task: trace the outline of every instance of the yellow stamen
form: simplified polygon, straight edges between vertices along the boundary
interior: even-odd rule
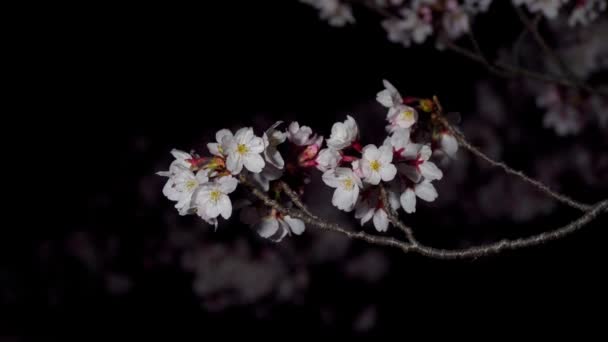
[[[192,190],[198,186],[198,182],[195,180],[188,180],[185,185],[187,190]]]
[[[410,120],[414,118],[414,114],[413,110],[409,109],[402,112],[403,119]]]
[[[343,184],[346,189],[352,189],[354,185],[354,183],[352,179],[351,178],[347,178],[342,181]]]
[[[210,193],[210,197],[213,202],[216,203],[218,202],[220,198],[222,193],[218,190],[214,190]]]
[[[237,148],[237,152],[242,155],[247,153],[249,150],[247,146],[243,144],[238,144]]]
[[[370,162],[370,168],[374,171],[378,172],[381,166],[380,162],[376,160],[374,160]]]

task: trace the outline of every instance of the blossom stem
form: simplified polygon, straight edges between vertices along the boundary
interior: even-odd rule
[[[388,199],[388,195],[386,190],[381,183],[379,186],[380,191],[380,195],[381,201],[389,219],[393,225],[397,227],[404,232],[408,240],[413,246],[417,246],[419,244],[414,235],[412,228],[406,226],[403,222],[399,220],[398,215],[392,208]]]

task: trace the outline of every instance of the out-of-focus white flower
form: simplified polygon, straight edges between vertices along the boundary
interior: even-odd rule
[[[520,5],[524,4],[530,12],[535,13],[541,12],[546,18],[551,19],[556,18],[562,5],[568,2],[570,0],[513,0],[514,5]]]
[[[362,188],[362,183],[360,178],[349,168],[338,167],[338,168],[324,172],[322,178],[325,184],[336,189],[334,192],[332,199],[332,204],[341,210],[349,212],[353,210],[358,198],[360,188]]]
[[[383,206],[379,197],[379,191],[375,189],[368,189],[362,196],[356,206],[355,213],[355,218],[360,219],[362,226],[371,219],[377,231],[382,232],[387,231],[389,223],[388,216],[386,210]],[[397,194],[391,191],[388,191],[388,195],[389,203],[394,211],[399,207],[399,200]]]
[[[442,20],[444,29],[450,39],[454,39],[458,38],[470,30],[469,23],[469,16],[459,4],[456,0],[448,0],[446,4],[446,9],[443,16]]]
[[[299,0],[302,2],[310,5],[314,7],[319,10],[319,14],[321,19],[328,21],[330,25],[335,26],[343,26],[349,23],[354,23],[355,21],[354,16],[353,18],[352,10],[350,6],[337,0]]]
[[[258,173],[261,172],[265,164],[264,160],[261,155],[264,150],[264,142],[262,138],[255,136],[252,128],[240,128],[232,138],[227,135],[222,136],[222,145],[226,145],[225,149],[228,156],[226,162],[227,169],[233,174],[239,174],[242,170],[243,166],[248,170],[254,173]]]
[[[382,22],[383,28],[387,31],[389,40],[396,43],[399,43],[407,47],[410,47],[412,41],[417,44],[421,44],[433,33],[432,18],[432,10],[427,6],[420,6],[414,5],[413,8],[403,8],[400,13],[402,18],[400,19],[389,19]]]
[[[589,100],[589,104],[591,109],[591,111],[595,113],[599,123],[600,127],[604,128],[608,128],[608,100],[604,99],[599,95],[592,95]]]
[[[377,185],[381,181],[388,182],[394,179],[397,171],[396,167],[392,164],[393,154],[392,148],[384,145],[379,148],[373,145],[366,145],[362,151],[362,158],[360,162],[362,173],[366,182],[373,185]]]
[[[439,147],[448,157],[453,158],[454,158],[457,152],[459,147],[458,142],[454,136],[448,132],[441,132],[439,138]]]
[[[345,148],[350,146],[358,137],[359,132],[357,124],[353,118],[349,114],[344,122],[336,122],[332,127],[330,138],[326,141],[328,146],[337,150],[341,150]]]
[[[300,126],[298,122],[292,122],[289,126],[286,134],[289,141],[296,145],[300,146],[304,146],[312,144],[316,140],[316,136],[314,136],[311,128],[307,126]]]
[[[464,2],[464,6],[469,12],[473,13],[486,12],[491,4],[493,0],[465,0]]]
[[[601,12],[606,10],[607,6],[607,0],[586,0],[584,1],[577,1],[575,7],[571,13],[568,19],[568,25],[573,26],[579,25],[586,26],[597,18]]]
[[[264,157],[267,163],[279,169],[283,169],[284,165],[284,161],[281,155],[277,149],[277,146],[284,142],[286,139],[286,133],[276,130],[276,127],[282,123],[282,121],[279,121],[272,126],[265,132],[263,136],[264,148]]]
[[[583,121],[581,117],[581,113],[574,107],[565,103],[563,106],[559,108],[553,107],[548,109],[543,119],[543,125],[547,128],[553,128],[558,135],[562,136],[578,134],[582,129],[583,125]]]
[[[442,179],[443,175],[442,171],[432,162],[428,160],[431,157],[432,151],[428,145],[410,144],[402,154],[406,161],[405,163],[399,165],[399,171],[405,175],[416,184],[421,180],[422,176],[429,181]]]
[[[428,202],[434,201],[438,196],[437,192],[429,179],[426,179],[421,182],[417,184],[415,184],[413,188],[409,187],[402,193],[399,200],[403,208],[406,213],[414,213],[416,208],[416,196]]]
[[[236,189],[238,182],[234,177],[228,176],[224,176],[212,182],[202,185],[198,191],[194,195],[194,203],[197,209],[197,212],[202,218],[207,220],[215,218],[221,215],[225,219],[231,218],[232,210],[232,204],[228,195]]]
[[[320,151],[316,159],[316,165],[317,169],[323,172],[336,168],[339,164],[341,157],[340,153],[332,148],[325,148]]]
[[[546,109],[542,124],[547,128],[553,128],[558,135],[563,136],[575,134],[579,133],[583,127],[583,121],[581,112],[571,104],[563,100],[562,96],[558,88],[552,85],[547,87],[536,99],[536,104],[540,107]]]

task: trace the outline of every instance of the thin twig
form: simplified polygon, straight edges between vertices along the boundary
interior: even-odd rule
[[[605,200],[595,205],[581,217],[562,227],[552,231],[542,233],[528,237],[511,240],[502,240],[498,242],[486,245],[457,250],[450,250],[438,249],[419,245],[417,246],[412,246],[411,251],[429,257],[441,259],[462,259],[482,257],[501,253],[502,251],[513,250],[540,245],[552,241],[560,239],[581,229],[596,218],[602,213],[608,211],[608,200]]]
[[[380,196],[382,204],[386,212],[388,217],[392,224],[404,232],[409,242],[413,245],[418,245],[418,242],[415,237],[412,229],[404,224],[403,222],[399,220],[398,215],[393,209],[388,198],[388,194],[384,186],[381,184],[379,185],[380,191]]]

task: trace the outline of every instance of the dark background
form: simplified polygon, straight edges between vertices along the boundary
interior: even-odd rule
[[[518,329],[548,319],[553,330],[576,318],[585,318],[587,324],[606,321],[606,220],[602,218],[574,236],[549,245],[473,261],[438,261],[381,249],[390,259],[389,271],[379,284],[362,284],[341,276],[338,262],[314,267],[310,272],[310,284],[300,304],[265,305],[270,314],[260,319],[251,307],[237,307],[215,313],[202,309],[191,289],[192,277],[173,264],[151,267],[146,262],[159,251],[155,247],[165,238],[167,229],[161,215],[172,207],[168,200],[152,205],[142,202],[142,193],[162,191],[162,180],[142,182],[169,165],[171,148],[201,150],[217,129],[250,125],[260,130],[276,120],[297,120],[327,135],[332,123],[354,111],[366,139],[379,143],[382,122],[369,117],[383,111],[372,103],[384,77],[394,81],[402,91],[415,96],[438,95],[447,109],[460,112],[464,122],[475,119],[475,83],[482,78],[498,84],[482,68],[452,54],[426,46],[408,49],[388,43],[374,15],[357,12],[358,25],[340,29],[332,28],[317,19],[315,10],[294,1],[216,1],[192,7],[174,4],[67,7],[23,42],[33,52],[24,54],[24,83],[37,91],[23,103],[24,120],[39,112],[30,134],[37,137],[35,146],[27,149],[28,159],[44,186],[30,196],[34,204],[21,206],[23,219],[7,225],[9,239],[5,240],[0,273],[3,335],[42,335],[107,340],[104,336],[121,337],[125,330],[146,336],[161,333],[199,338],[242,333],[267,337],[353,335],[351,321],[363,303],[374,303],[377,313],[376,325],[367,334],[386,336],[420,331],[431,337],[448,322],[459,322],[458,327],[445,330],[468,335],[488,323],[498,331]],[[472,227],[458,205],[435,211],[422,209],[414,220],[422,240],[453,248],[456,237],[478,241],[494,237],[523,235],[563,224],[578,214],[558,205],[548,216],[515,225],[507,220],[483,220]],[[74,231],[86,231],[103,242],[109,235],[118,237],[122,243],[111,268],[130,275],[133,285],[125,295],[108,294],[99,275],[87,269],[65,246]],[[538,151],[555,151],[575,143],[605,151],[605,141],[594,144],[601,131],[561,140],[540,128],[540,116],[513,112],[508,124],[525,126],[528,130],[516,145],[503,145],[506,160],[525,170]],[[508,7],[498,7],[476,24],[500,26],[501,30],[479,30],[490,55],[496,53],[501,41],[513,40],[520,29]],[[577,179],[565,176],[562,188],[575,197],[592,203],[605,196],[606,184],[591,190],[577,186]],[[219,244],[245,228],[235,220],[221,226],[216,235]],[[336,318],[329,324],[321,319],[320,308],[330,307]],[[431,331],[419,323],[436,323]],[[356,243],[355,251],[370,248]],[[460,189],[464,196],[471,188]]]

